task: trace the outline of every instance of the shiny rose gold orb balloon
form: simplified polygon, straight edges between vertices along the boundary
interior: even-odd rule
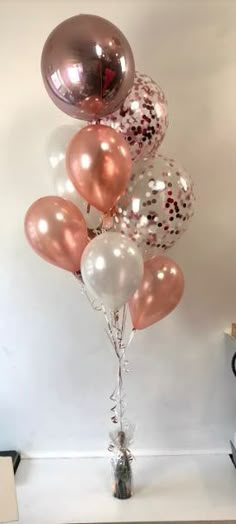
[[[50,34],[43,48],[41,63],[42,75],[47,92],[57,107],[70,116],[84,120],[98,119],[113,112],[119,108],[131,89],[134,81],[134,59],[130,45],[120,30],[110,22],[98,16],[90,15],[79,15],[68,19],[57,26]]]

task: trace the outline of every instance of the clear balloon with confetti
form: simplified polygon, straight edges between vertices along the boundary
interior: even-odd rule
[[[107,117],[101,119],[99,123],[110,126],[122,133],[129,144],[132,160],[135,161],[141,158],[141,156],[149,156],[156,152],[163,140],[168,126],[168,113],[166,96],[160,86],[147,75],[136,71],[134,83],[130,93],[121,106],[117,111]]]
[[[194,212],[194,201],[193,184],[190,175],[171,158],[157,154],[152,158],[145,158],[134,166],[133,171],[126,194],[119,200],[114,217],[114,230],[119,231],[126,236],[133,239],[141,249],[145,259],[150,258],[158,253],[167,249],[174,245],[177,239],[186,231],[188,223]]]

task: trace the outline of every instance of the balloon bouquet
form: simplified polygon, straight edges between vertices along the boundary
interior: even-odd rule
[[[193,211],[193,186],[189,175],[171,158],[160,155],[157,151],[164,137],[168,125],[167,102],[164,92],[149,76],[135,71],[133,55],[129,43],[117,27],[103,18],[91,15],[79,15],[64,21],[53,30],[45,43],[42,54],[42,75],[47,92],[59,109],[74,118],[86,121],[86,126],[79,130],[72,126],[63,126],[55,131],[49,142],[49,160],[52,171],[55,196],[46,196],[34,202],[26,213],[25,230],[29,242],[34,250],[47,261],[73,273],[76,277],[94,309],[103,311],[107,326],[106,332],[118,358],[118,375],[117,386],[111,397],[113,402],[112,419],[118,429],[110,433],[114,481],[113,494],[119,498],[128,498],[132,494],[130,445],[133,430],[125,414],[123,376],[126,366],[126,351],[136,330],[145,328],[162,319],[176,307],[182,296],[184,284],[182,271],[175,262],[163,254],[185,230]],[[133,328],[129,336],[124,335],[128,309],[130,313]]]

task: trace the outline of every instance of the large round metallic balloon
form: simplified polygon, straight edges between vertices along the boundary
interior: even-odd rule
[[[73,117],[87,120],[98,119],[113,112],[120,107],[132,87],[134,80],[134,60],[131,48],[127,40],[120,30],[110,22],[100,17],[92,15],[79,15],[70,18],[58,25],[51,33],[45,43],[42,54],[41,65],[42,74],[45,86],[49,95],[55,104],[64,112]]]

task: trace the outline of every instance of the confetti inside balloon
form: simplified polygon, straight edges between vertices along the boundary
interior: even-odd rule
[[[130,147],[132,160],[136,160],[143,156],[150,156],[158,149],[162,142],[168,126],[167,100],[163,91],[149,76],[136,72],[133,87],[129,95],[125,100],[121,107],[113,114],[101,120],[100,123],[111,126],[118,131],[122,132]]]
[[[183,168],[176,164],[175,160],[157,154],[152,158],[146,158],[134,166],[134,170],[130,180],[127,192],[118,202],[116,215],[114,219],[114,229],[133,239],[141,249],[145,258],[150,258],[159,252],[171,247],[187,228],[188,223],[193,214],[194,206],[194,202],[193,185],[190,177]]]
[[[121,31],[113,24],[104,18],[92,15],[78,15],[65,20],[51,32],[43,48],[41,64],[42,76],[47,92],[57,107],[70,116],[84,120],[97,119],[109,114],[118,109],[132,87],[134,79],[134,59],[129,43]]]

